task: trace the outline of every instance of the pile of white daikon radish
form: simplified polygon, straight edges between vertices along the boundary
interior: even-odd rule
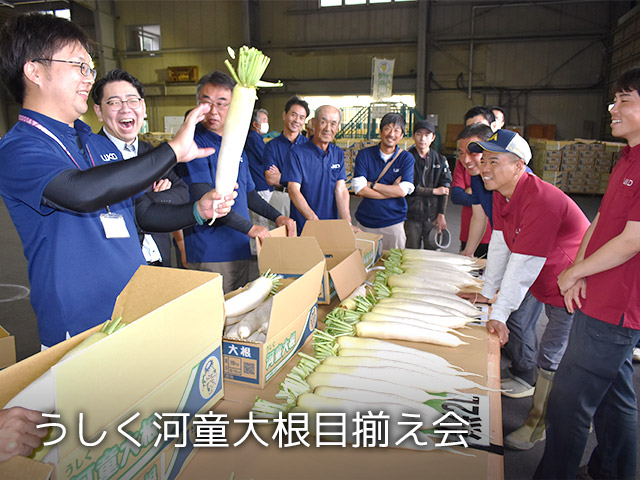
[[[472,259],[459,255],[423,250],[397,250],[393,249],[385,263],[385,271],[377,273],[373,292],[357,297],[351,302],[342,302],[345,308],[335,310],[326,317],[327,332],[336,335],[353,335],[373,338],[417,341],[453,347],[465,344],[461,338],[464,334],[456,330],[483,317],[483,312],[467,300],[455,294],[461,290],[473,291],[481,288],[482,281],[472,274],[482,268]]]
[[[463,335],[454,330],[479,319],[481,312],[474,305],[456,295],[460,289],[480,289],[481,281],[471,273],[480,269],[473,260],[466,257],[429,251],[393,250],[387,259],[385,272],[378,273],[374,287],[362,287],[357,297],[344,302],[326,316],[326,331],[316,330],[313,342],[315,357],[299,353],[302,358],[281,384],[277,398],[285,402],[279,404],[256,398],[253,410],[256,415],[271,418],[290,413],[303,412],[308,413],[311,434],[315,427],[311,417],[318,413],[345,413],[349,419],[370,412],[383,411],[392,418],[400,419],[403,413],[418,415],[427,432],[419,432],[419,440],[433,439],[428,427],[445,414],[441,404],[447,399],[442,394],[465,395],[469,389],[489,390],[466,377],[478,374],[466,372],[435,354],[385,341],[391,339],[425,342],[453,347],[464,344],[459,337]],[[403,443],[395,446],[429,451],[435,445],[432,440],[425,445]]]
[[[225,324],[224,337],[234,339],[246,340],[253,342],[264,343],[269,324],[273,299],[280,285],[281,277],[268,271],[249,284],[244,290],[225,301]]]

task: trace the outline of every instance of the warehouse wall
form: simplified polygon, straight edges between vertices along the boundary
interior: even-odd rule
[[[111,0],[97,2],[86,0],[80,6],[86,10],[94,9],[94,25],[87,25],[102,47],[96,59],[102,73],[116,65],[132,72],[147,86],[150,130],[162,131],[164,115],[180,116],[194,104],[195,84],[169,85],[167,67],[196,65],[200,76],[214,69],[223,69],[227,45],[237,47],[248,41],[273,57],[265,77],[286,82],[284,88],[259,91],[259,105],[270,110],[272,127],[281,128],[281,110],[289,95],[369,94],[371,62],[373,56],[395,59],[394,93],[415,93],[424,113],[438,114],[441,132],[444,136],[447,124],[460,123],[463,114],[473,104],[499,104],[507,107],[508,118],[512,124],[557,124],[557,137],[600,136],[605,129],[602,111],[606,99],[608,51],[611,34],[619,17],[628,11],[631,2],[586,1],[522,2],[493,2],[437,0],[378,5],[318,8],[318,0],[162,0]],[[162,50],[153,55],[127,51],[126,26],[160,24],[162,31]],[[471,94],[469,99],[470,59],[472,63]],[[416,92],[417,85],[426,84],[426,91]]]
[[[116,46],[120,65],[135,74],[146,84],[161,84],[168,80],[166,67],[178,65],[198,65],[200,75],[215,68],[223,68],[226,45],[239,46],[247,34],[253,43],[273,58],[265,77],[285,82],[285,88],[259,92],[260,104],[272,113],[271,125],[280,129],[282,105],[291,94],[307,95],[369,93],[372,56],[395,58],[394,93],[415,93],[417,80],[421,73],[427,80],[426,113],[438,113],[441,133],[445,134],[446,124],[459,123],[464,112],[473,104],[500,104],[506,106],[511,124],[556,124],[558,137],[599,136],[602,130],[602,106],[604,102],[604,75],[607,58],[606,41],[613,18],[625,5],[612,6],[609,2],[557,2],[534,5],[518,4],[483,5],[479,2],[429,2],[428,18],[420,18],[418,3],[327,8],[319,9],[316,0],[247,0],[251,32],[246,32],[242,1],[168,1],[158,2],[115,0]],[[134,56],[125,49],[125,29],[127,25],[156,23],[162,26],[162,56]],[[190,94],[149,96],[150,125],[152,130],[162,130],[164,115],[181,115],[193,103]],[[428,28],[426,73],[417,71],[418,28]],[[469,99],[469,62],[471,49],[473,53],[472,93]]]
[[[535,5],[525,3],[483,6],[480,2],[440,2],[432,10],[430,43],[431,75],[428,98],[428,111],[440,114],[441,131],[444,124],[461,123],[461,115],[471,106],[477,104],[502,105],[507,111],[508,123],[516,125],[539,124],[557,124],[557,138],[570,138],[578,136],[599,136],[601,131],[601,112],[604,102],[603,93],[604,73],[607,62],[606,42],[614,7],[606,2],[551,2]],[[469,97],[469,82],[470,52],[472,52],[473,72]]]

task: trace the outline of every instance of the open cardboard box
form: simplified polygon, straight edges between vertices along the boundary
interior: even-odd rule
[[[372,267],[382,256],[383,252],[383,235],[361,231],[355,234],[356,240],[356,247],[360,250],[365,268],[368,269]]]
[[[314,237],[326,260],[326,267],[318,302],[322,304],[329,304],[336,294],[341,301],[347,297],[352,291],[363,283],[366,278],[366,273],[361,252],[356,246],[356,238],[349,223],[345,220],[315,220],[307,221],[301,233],[301,237]]]
[[[16,364],[0,372],[0,404],[3,405],[24,387],[52,366],[55,378],[56,413],[61,417],[50,421],[66,426],[65,438],[58,444],[60,459],[55,473],[58,479],[92,478],[108,464],[112,478],[174,478],[196,451],[188,433],[197,413],[210,411],[223,396],[221,336],[223,320],[222,278],[216,274],[167,268],[141,266],[117,298],[112,318],[122,317],[129,325],[62,362],[53,366],[69,350],[100,327],[96,327]],[[27,459],[16,457],[0,464],[0,478],[49,478],[48,474],[37,475],[33,471],[44,464]],[[103,440],[93,448],[80,444],[79,413],[84,415],[82,430],[83,439],[94,441],[106,432]],[[140,443],[137,447],[119,432],[118,427],[133,417],[124,429]],[[155,425],[172,421],[176,429],[161,430]],[[58,435],[61,427],[52,427]],[[161,442],[153,446],[160,434]]]
[[[269,237],[264,240],[258,259],[260,272],[270,271],[282,275],[284,285],[274,297],[267,336],[264,343],[251,342],[233,339],[223,339],[224,377],[226,381],[239,383],[263,389],[267,383],[304,344],[311,336],[317,324],[317,311],[318,293],[325,268],[324,257],[316,241],[311,238],[289,237]]]
[[[0,369],[7,367],[16,363],[16,356],[15,339],[7,330],[0,326]]]
[[[282,238],[287,236],[286,226],[280,226],[270,230],[270,233],[271,237]],[[262,243],[263,243],[262,239],[258,237],[257,239],[256,237],[256,250],[258,256],[260,252],[262,247]]]

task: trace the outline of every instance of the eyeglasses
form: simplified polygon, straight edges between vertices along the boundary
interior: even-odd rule
[[[106,102],[106,103],[112,111],[118,111],[122,108],[124,104],[127,104],[130,109],[136,109],[140,106],[142,102],[142,98],[132,97],[134,98],[129,98],[125,100],[116,99],[112,99]]]
[[[203,104],[207,104],[210,108],[210,112],[211,112],[215,109],[219,112],[226,110],[230,105],[230,103],[227,103],[220,101],[214,103],[206,101],[198,101],[199,105]]]
[[[91,76],[93,80],[95,80],[97,73],[96,69],[91,68],[91,65],[85,62],[57,59],[34,59],[33,62],[44,62],[46,61],[51,62],[55,62],[66,63],[78,66],[80,68],[81,74],[88,77]]]

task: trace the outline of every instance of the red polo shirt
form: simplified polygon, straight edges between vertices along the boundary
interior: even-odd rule
[[[619,324],[621,318],[624,313],[624,327],[640,329],[640,253],[617,267],[587,277],[587,298],[581,311],[590,316],[612,324]],[[600,217],[585,251],[585,257],[589,256],[603,245],[623,231],[628,221],[640,221],[640,145],[632,148],[626,147],[623,151],[623,155],[614,168],[599,209]]]
[[[589,221],[577,205],[565,194],[556,187],[532,174],[525,172],[520,179],[512,196],[509,201],[498,192],[493,192],[493,209],[494,229],[502,231],[507,245],[511,252],[531,256],[546,257],[546,263],[530,289],[535,298],[544,303],[559,307],[564,307],[564,301],[557,285],[557,277],[566,268],[572,264],[584,234],[589,225]]]

